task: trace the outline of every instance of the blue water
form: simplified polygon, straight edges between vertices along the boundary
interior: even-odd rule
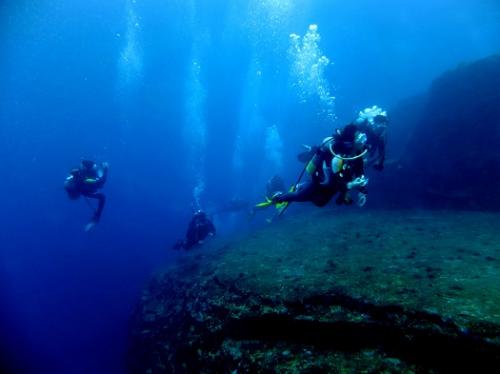
[[[500,51],[500,6],[496,0],[352,1],[316,0],[159,0],[83,1],[45,0],[39,1],[3,0],[0,4],[0,159],[2,208],[0,212],[0,347],[5,367],[18,371],[49,373],[97,373],[124,372],[128,320],[150,274],[175,256],[168,248],[185,230],[193,206],[216,207],[234,197],[254,201],[262,197],[265,181],[277,171],[289,182],[301,171],[295,157],[301,143],[314,143],[351,119],[363,108],[376,104],[388,109],[400,100],[425,91],[436,76],[460,64]],[[91,213],[84,201],[69,201],[61,187],[69,169],[77,165],[82,156],[110,162],[109,179],[104,191],[109,198],[101,222],[93,233],[82,231]],[[246,224],[233,217],[218,220],[222,235],[241,229]]]

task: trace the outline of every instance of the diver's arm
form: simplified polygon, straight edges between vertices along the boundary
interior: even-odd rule
[[[101,165],[102,175],[98,178],[100,182],[102,185],[106,182],[108,173],[109,165],[107,162],[103,162]]]
[[[331,167],[328,167],[327,163],[326,165],[326,161],[323,161],[323,173],[324,179],[319,183],[323,186],[327,186],[330,185],[334,177]]]
[[[65,179],[70,180],[72,180],[75,184],[79,184],[83,183],[84,179],[85,179],[82,175],[79,169],[72,169],[70,172],[69,176]]]
[[[364,172],[364,162],[362,158],[355,160],[352,166],[352,180],[347,183],[347,189],[356,189],[366,194],[366,186],[368,183],[368,178],[365,177]]]
[[[358,193],[357,206],[362,207],[366,204],[368,191],[367,190],[368,179],[364,177],[364,175],[356,178],[350,182],[347,183],[347,186],[348,190],[356,189]]]

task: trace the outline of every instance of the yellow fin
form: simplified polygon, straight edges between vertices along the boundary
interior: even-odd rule
[[[270,206],[274,204],[273,203],[272,200],[266,197],[266,201],[259,203],[254,206],[257,208],[265,208]]]
[[[281,210],[285,208],[285,207],[290,203],[286,201],[286,202],[277,203],[275,206],[277,210]]]

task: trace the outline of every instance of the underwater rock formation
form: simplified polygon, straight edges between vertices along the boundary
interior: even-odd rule
[[[129,361],[130,373],[297,373],[376,372],[399,373],[424,372],[485,372],[500,365],[500,270],[498,216],[492,213],[400,212],[368,212],[327,209],[299,216],[293,216],[232,243],[212,242],[210,247],[187,253],[173,266],[154,278],[145,292],[134,316]]]
[[[408,101],[399,105],[395,110],[396,116],[393,121],[399,132],[392,134],[390,142],[404,143],[408,146],[403,153],[396,149],[396,159],[401,154],[395,169],[388,167],[387,183],[397,189],[406,191],[426,205],[434,207],[499,210],[500,170],[500,56],[494,56],[469,64],[465,64],[444,74],[433,82],[429,92],[416,102]],[[403,130],[409,133],[409,137],[401,136]],[[412,182],[404,185],[401,181]]]

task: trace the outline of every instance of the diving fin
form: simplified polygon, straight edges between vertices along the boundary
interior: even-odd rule
[[[255,208],[266,208],[274,204],[272,200],[266,197],[266,201],[259,203],[255,205]]]
[[[278,214],[281,215],[281,212],[290,204],[288,203],[290,202],[286,201],[284,202],[283,202],[275,204],[275,208],[278,210]]]
[[[276,197],[277,197],[284,194],[281,192],[277,192],[270,198],[266,197],[266,201],[259,203],[255,205],[255,208],[266,208],[272,205],[274,205],[277,210],[276,216],[280,216],[287,208],[290,202],[288,201],[284,201],[278,202],[276,201]],[[296,185],[292,185],[288,191],[289,192],[294,192],[296,189]]]
[[[280,217],[287,209],[290,204],[290,201],[284,201],[284,202],[277,204],[276,203],[277,212],[276,217]],[[288,192],[295,192],[297,188],[297,184],[295,184],[291,186]]]
[[[93,230],[97,224],[97,221],[93,220],[92,220],[86,224],[84,228],[85,233],[86,232],[89,232]]]
[[[287,204],[287,202],[278,202],[274,199],[277,199],[275,198],[283,194],[282,192],[276,192],[271,198],[265,197],[266,201],[259,203],[254,206],[257,208],[266,208],[272,205],[275,205],[276,208],[279,209],[285,204]]]

